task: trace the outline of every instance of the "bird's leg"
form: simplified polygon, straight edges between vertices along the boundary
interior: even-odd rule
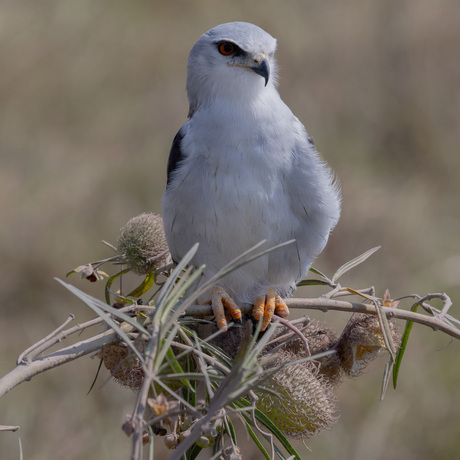
[[[216,321],[218,328],[223,331],[227,331],[227,321],[225,315],[225,308],[229,311],[230,315],[235,319],[241,319],[242,316],[241,311],[227,292],[220,285],[216,285],[211,293],[211,302],[212,308]]]
[[[289,310],[286,304],[282,298],[275,293],[274,289],[269,289],[266,296],[261,296],[255,299],[254,304],[253,313],[253,317],[258,321],[262,316],[263,318],[261,330],[264,331],[270,322],[272,318],[275,313],[284,318],[289,315]]]

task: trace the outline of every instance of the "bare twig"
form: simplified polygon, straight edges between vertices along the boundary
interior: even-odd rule
[[[376,307],[371,304],[358,303],[321,298],[322,297],[313,299],[307,298],[302,299],[298,298],[285,299],[287,306],[292,309],[319,310],[325,312],[330,310],[347,312],[352,313],[361,313],[377,315]],[[436,331],[439,330],[457,339],[460,339],[460,329],[454,327],[443,321],[436,316],[431,317],[426,315],[392,307],[382,307],[382,311],[387,317],[392,318],[415,322],[429,327]],[[210,305],[193,305],[187,308],[186,313],[189,316],[212,316],[212,311]],[[242,313],[249,313],[253,310],[251,306],[241,308]],[[440,298],[441,294],[437,294],[436,298]],[[431,300],[434,295],[430,293]]]
[[[118,340],[118,335],[111,329],[91,338],[39,358],[27,364],[20,364],[9,373],[0,379],[0,397],[8,392],[19,384],[30,379],[36,375],[43,372],[99,350],[105,345],[112,343]]]
[[[306,350],[307,356],[311,356],[311,354],[307,338],[304,335],[299,329],[288,320],[275,315],[277,321],[284,326],[289,329],[296,335],[297,335],[304,345]]]
[[[72,313],[63,324],[43,339],[31,346],[20,355],[17,360],[17,364],[27,364],[34,360],[38,356],[56,344],[68,338],[69,336],[82,331],[88,328],[105,322],[104,321],[101,316],[80,324],[66,330],[62,330],[70,321],[74,319],[74,315]],[[129,306],[120,309],[119,311],[125,313],[137,310],[144,310],[150,308],[146,306],[129,305]]]
[[[10,426],[0,425],[0,431],[10,431],[14,432],[18,430],[19,430],[20,427],[18,426]]]
[[[27,349],[19,356],[17,360],[17,364],[21,364],[24,361],[31,362],[34,358],[38,356],[45,350],[49,348],[48,342],[55,337],[58,333],[64,329],[66,325],[75,319],[75,315],[70,314],[66,321],[56,329],[47,336],[38,342]]]
[[[296,334],[292,331],[281,335],[279,335],[274,338],[267,343],[267,347],[271,347],[280,342],[282,346],[294,339]],[[295,320],[290,321],[291,325],[294,325],[302,331],[311,321],[308,317],[304,316]],[[277,348],[280,345],[276,345]]]

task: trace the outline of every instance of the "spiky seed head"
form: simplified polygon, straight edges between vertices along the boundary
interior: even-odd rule
[[[337,349],[344,372],[349,376],[358,376],[367,365],[371,361],[377,357],[385,347],[384,339],[381,330],[378,317],[373,315],[355,314],[349,322],[343,334]],[[401,342],[401,336],[396,325],[393,321],[389,321],[391,337],[396,347],[399,347]]]
[[[315,436],[324,430],[332,429],[339,418],[335,415],[336,409],[336,399],[329,385],[322,375],[316,373],[316,368],[311,362],[287,365],[279,370],[263,383],[263,387],[270,391],[256,391],[259,398],[256,404],[258,409],[265,413],[270,420],[286,435],[293,438],[307,438]],[[299,359],[298,356],[286,351],[276,352],[275,358],[266,366],[275,368]]]
[[[335,332],[325,323],[305,316],[302,323],[295,325],[304,336],[308,344],[311,356],[332,349],[337,342],[337,337]],[[340,383],[342,372],[341,363],[337,353],[319,359],[319,372],[327,380],[330,385],[336,385]],[[298,360],[310,356],[304,342],[298,335],[293,334],[291,330],[285,327],[278,327],[273,336],[273,340],[277,337],[284,336],[291,333],[291,338],[286,339],[285,343],[281,349],[296,355]],[[274,342],[272,346],[277,346],[282,342]]]
[[[144,379],[144,373],[142,365],[137,357],[125,343],[121,342],[117,344],[112,344],[105,346],[98,352],[97,356],[101,358],[105,366],[110,372],[114,380],[123,385],[137,391],[142,386]],[[164,377],[161,382],[171,390],[169,392],[160,385],[155,382],[155,389],[158,395],[157,400],[149,399],[149,403],[155,412],[155,408],[152,403],[156,404],[156,408],[161,408],[164,400],[166,401],[164,394],[169,395],[171,391],[176,391],[183,386],[178,379],[171,379]],[[136,348],[143,354],[145,344],[142,342],[134,342]],[[160,373],[161,377],[172,372],[169,367]],[[172,410],[173,403],[169,400],[166,405]],[[186,358],[179,360],[180,365],[185,365]],[[169,423],[167,418],[163,422]]]
[[[118,252],[128,266],[136,273],[142,275],[148,274],[156,269],[165,265],[169,262],[170,258],[169,253],[159,257],[160,254],[168,250],[163,224],[161,216],[151,213],[143,213],[129,220],[125,226],[121,228],[117,244]]]
[[[335,331],[329,328],[326,323],[313,319],[308,323],[304,329],[300,329],[307,339],[310,348],[311,356],[332,349],[336,344],[338,340]],[[318,360],[320,364],[319,372],[327,381],[331,385],[337,385],[340,383],[342,375],[342,370],[340,360],[338,354],[335,353]],[[304,347],[299,357],[307,357],[307,353]]]

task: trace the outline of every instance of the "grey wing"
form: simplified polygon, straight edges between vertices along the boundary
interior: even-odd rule
[[[181,147],[182,140],[184,136],[183,131],[183,126],[178,132],[175,137],[172,144],[168,160],[167,167],[167,188],[169,184],[170,185],[174,171],[178,168],[179,164],[185,157]]]
[[[170,151],[167,166],[167,179],[166,190],[163,199],[163,221],[167,240],[173,260],[177,263],[180,257],[176,252],[177,246],[177,241],[173,233],[173,229],[177,214],[177,208],[180,204],[177,199],[177,194],[174,190],[173,184],[177,181],[176,177],[181,164],[187,156],[184,151],[183,144],[183,140],[187,132],[185,123],[179,130],[174,138]]]

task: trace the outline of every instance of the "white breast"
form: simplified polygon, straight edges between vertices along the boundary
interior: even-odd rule
[[[274,288],[282,296],[290,295],[296,284],[306,273],[313,259],[323,248],[331,229],[337,220],[339,211],[338,196],[331,183],[328,170],[321,162],[316,152],[309,144],[303,128],[274,90],[273,94],[243,113],[217,101],[213,106],[202,112],[198,111],[186,125],[182,148],[186,155],[166,192],[163,202],[163,215],[168,242],[174,258],[179,259],[198,241],[200,246],[193,263],[197,265],[206,264],[205,279],[209,277],[240,254],[265,238],[267,248],[294,238],[296,243],[278,250],[243,267],[226,277],[221,283],[238,303],[252,303],[255,297],[264,294],[268,288]],[[337,202],[333,210],[328,203]],[[277,105],[275,110],[269,105]]]

